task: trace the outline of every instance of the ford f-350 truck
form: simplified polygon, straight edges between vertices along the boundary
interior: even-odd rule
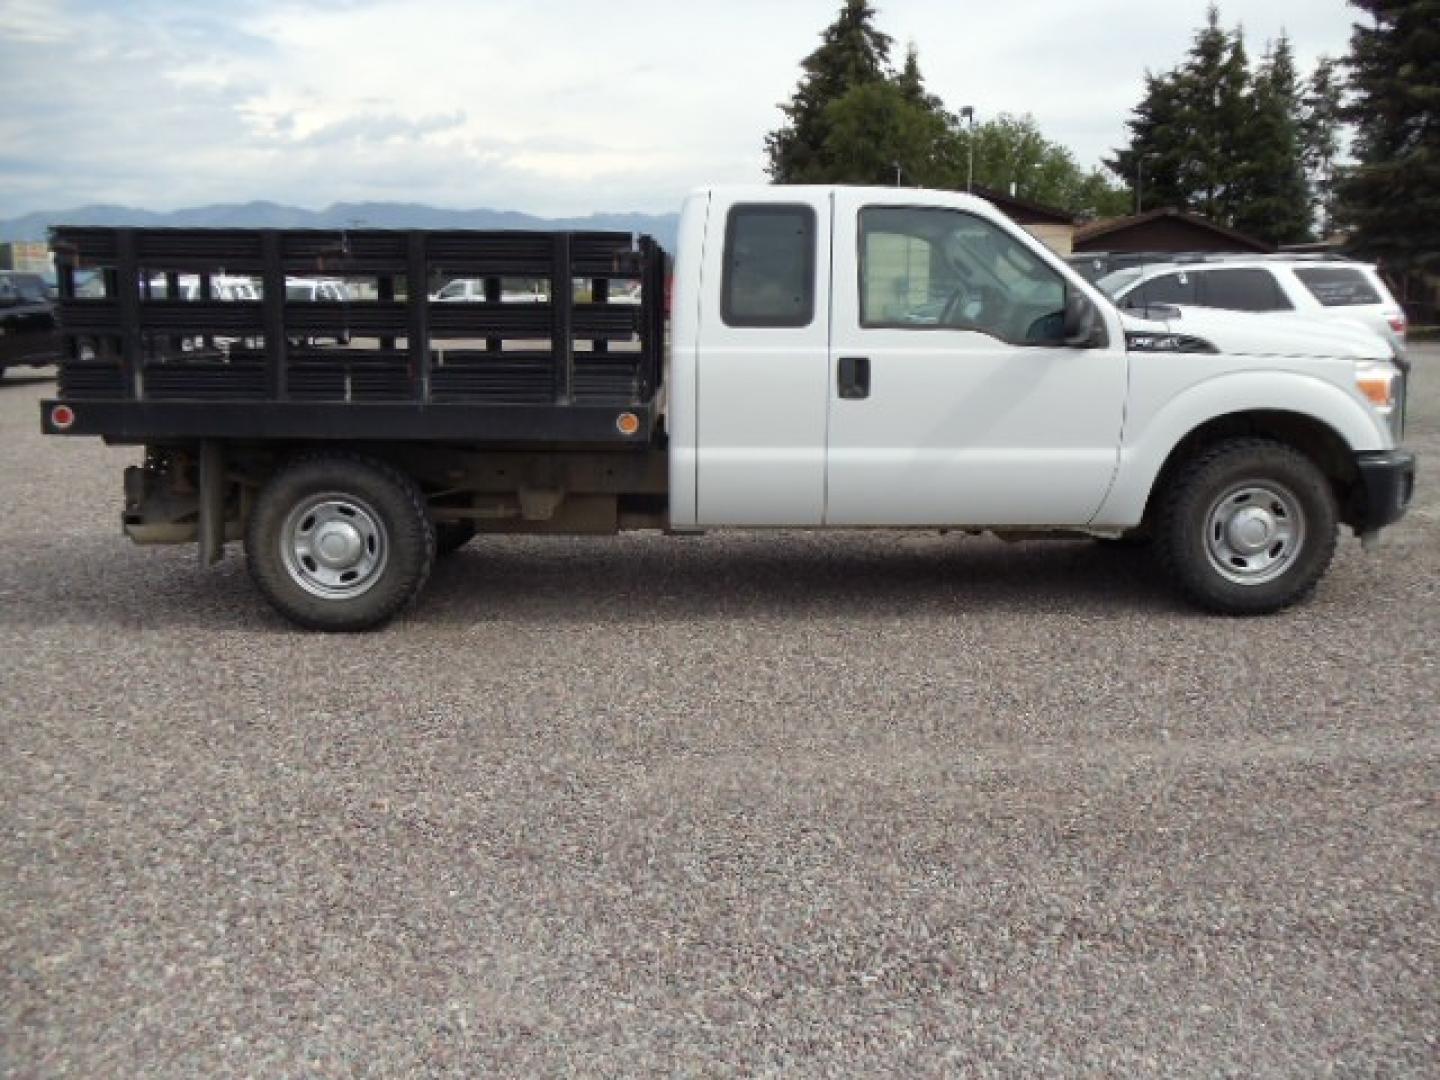
[[[611,233],[57,229],[54,234],[66,350],[56,398],[41,404],[45,432],[145,446],[145,464],[126,470],[124,532],[139,542],[198,542],[205,563],[242,539],[254,581],[277,610],[307,628],[353,631],[381,625],[419,594],[434,560],[480,533],[606,533],[639,528],[684,533],[716,528],[920,528],[1146,539],[1185,597],[1212,612],[1271,613],[1306,596],[1328,568],[1341,524],[1368,538],[1404,514],[1414,485],[1415,457],[1400,448],[1406,370],[1378,335],[1230,313],[1168,308],[1125,313],[986,201],[958,193],[892,188],[757,186],[698,190],[683,205],[666,326],[667,259],[652,240]],[[346,279],[350,300],[299,302],[286,296],[287,274]],[[218,302],[206,284],[223,274],[251,276],[258,300]],[[437,281],[483,280],[484,295],[462,304],[432,301]],[[508,302],[504,282],[547,280],[545,301]],[[78,297],[72,285],[79,269],[102,271],[105,296]],[[640,304],[608,302],[609,282],[641,281]],[[148,283],[199,274],[196,300]]]

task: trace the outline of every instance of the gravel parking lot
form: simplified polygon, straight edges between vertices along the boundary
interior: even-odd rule
[[[293,632],[252,592],[239,554],[202,573],[192,549],[136,549],[117,534],[121,470],[138,455],[85,440],[42,439],[35,403],[52,384],[11,374],[0,385],[0,793],[0,1069],[11,1076],[757,1073],[761,1075],[976,1074],[1435,1075],[1440,1047],[1440,556],[1440,347],[1417,347],[1410,443],[1425,456],[1417,505],[1373,555],[1348,536],[1314,600],[1287,615],[1239,622],[1190,613],[1140,560],[1087,543],[999,541],[886,533],[481,540],[439,569],[420,608],[376,636],[326,637]]]

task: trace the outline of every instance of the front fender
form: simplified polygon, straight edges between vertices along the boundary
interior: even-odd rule
[[[1353,451],[1392,450],[1393,440],[1383,422],[1367,405],[1327,380],[1294,371],[1252,371],[1220,374],[1177,393],[1147,417],[1142,402],[1132,401],[1114,484],[1090,525],[1101,527],[1133,527],[1141,522],[1152,489],[1169,456],[1184,438],[1203,425],[1219,418],[1254,412],[1280,412],[1303,416],[1326,425]]]

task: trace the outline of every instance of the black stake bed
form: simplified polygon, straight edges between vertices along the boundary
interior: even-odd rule
[[[58,311],[64,342],[57,400],[42,403],[46,432],[97,435],[123,442],[205,438],[649,444],[654,429],[664,343],[665,256],[654,240],[618,232],[366,231],[61,228],[51,231],[60,292]]]

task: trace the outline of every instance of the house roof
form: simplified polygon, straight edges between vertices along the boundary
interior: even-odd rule
[[[1264,253],[1272,251],[1273,247],[1260,240],[1212,221],[1199,215],[1172,207],[1163,207],[1138,214],[1100,220],[1081,225],[1076,230],[1074,239],[1076,244],[1089,244],[1098,239],[1155,222],[1166,221],[1177,221],[1215,234],[1247,250]]]
[[[1074,225],[1077,216],[1065,210],[1009,195],[1001,191],[974,184],[971,193],[989,201],[1012,218],[1020,222],[1041,222],[1066,225]]]

